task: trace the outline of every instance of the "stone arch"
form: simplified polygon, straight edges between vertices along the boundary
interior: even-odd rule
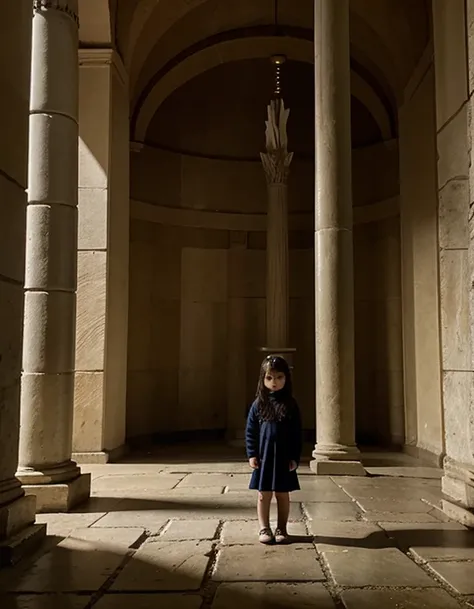
[[[126,39],[123,44],[125,62],[130,74],[131,91],[138,82],[139,75],[157,42],[172,28],[192,11],[206,4],[210,0],[135,0],[135,4],[128,16],[129,25]],[[351,54],[378,78],[386,81],[388,94],[398,99],[403,87],[403,53],[395,44],[390,45],[377,29],[377,16],[367,20],[364,3],[351,1]],[[261,12],[261,7],[256,7],[252,0],[241,0],[238,5],[240,21],[231,23],[228,18],[223,26],[218,25],[214,33],[239,27],[244,24],[244,14],[249,24],[262,23],[257,19]],[[298,6],[298,10],[286,12],[285,26],[312,28],[312,13],[313,0],[308,0]],[[392,41],[397,41],[398,34],[404,31],[405,24],[402,20],[407,14],[396,10],[391,23]],[[388,0],[381,0],[385,8],[382,14],[388,10],[393,13],[388,5]],[[214,15],[209,15],[210,22]]]
[[[313,46],[311,41],[292,38],[277,39],[270,37],[256,37],[241,39],[227,40],[205,48],[194,54],[189,55],[182,61],[169,69],[153,86],[136,111],[132,125],[132,139],[139,142],[144,142],[149,125],[159,107],[173,91],[200,74],[220,64],[247,59],[264,58],[276,53],[285,53],[291,60],[313,63]],[[351,75],[352,83],[352,93],[371,113],[379,127],[384,140],[388,140],[392,137],[390,117],[386,108],[374,90],[356,71],[352,70]]]

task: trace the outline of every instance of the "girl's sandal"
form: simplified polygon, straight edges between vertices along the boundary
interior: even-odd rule
[[[264,528],[260,530],[259,535],[259,542],[263,544],[269,544],[273,542],[274,541],[274,537],[272,532],[270,528]]]
[[[286,531],[282,531],[281,529],[276,529],[275,532],[275,542],[278,544],[283,544],[288,542],[289,538],[289,537]]]

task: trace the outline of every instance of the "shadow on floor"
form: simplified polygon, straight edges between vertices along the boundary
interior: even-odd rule
[[[153,558],[143,550],[146,539],[143,535],[129,550],[110,544],[94,545],[84,539],[68,537],[67,547],[59,545],[65,538],[50,539],[45,553],[14,568],[7,568],[0,572],[0,606],[5,609],[122,609],[130,607],[134,609],[200,609],[203,603],[213,609],[229,609],[235,607],[251,607],[279,609],[295,609],[316,606],[322,609],[335,609],[336,605],[321,584],[322,579],[315,568],[314,581],[291,583],[225,583],[212,580],[217,551],[215,543],[210,551],[211,542],[190,544],[195,546],[192,556],[167,556],[167,548],[153,552]],[[148,552],[157,542],[148,544]],[[317,603],[320,596],[324,603]]]

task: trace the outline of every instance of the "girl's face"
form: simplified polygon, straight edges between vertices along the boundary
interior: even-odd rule
[[[285,373],[272,370],[271,369],[266,371],[264,378],[264,384],[267,389],[272,392],[279,391],[284,388],[286,381]]]

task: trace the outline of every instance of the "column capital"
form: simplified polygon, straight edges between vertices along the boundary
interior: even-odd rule
[[[64,13],[70,17],[76,24],[79,28],[79,24],[78,9],[77,0],[33,0],[33,11],[52,10],[56,10],[60,12]]]
[[[290,110],[285,108],[283,100],[277,99],[271,101],[267,108],[266,135],[266,146],[267,152],[260,154],[268,185],[286,184],[288,179],[289,169],[293,156],[293,152],[288,152],[287,145],[287,123]]]
[[[124,64],[120,56],[117,51],[111,48],[82,48],[78,50],[79,66],[84,68],[91,67],[113,67],[124,86],[128,81],[128,74]]]

